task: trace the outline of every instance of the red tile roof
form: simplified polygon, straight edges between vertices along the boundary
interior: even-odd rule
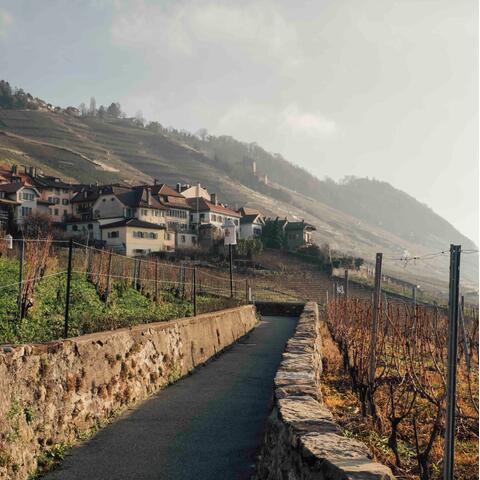
[[[216,205],[207,200],[202,197],[198,197],[198,208],[200,212],[209,211],[229,216],[234,217],[240,218],[242,216],[239,213],[231,209],[220,204]],[[192,207],[193,211],[197,209],[197,198],[188,198],[187,200],[188,204]]]

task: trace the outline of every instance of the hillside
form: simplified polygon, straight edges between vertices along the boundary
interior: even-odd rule
[[[452,242],[457,242],[469,249],[478,248],[446,221],[424,205],[388,184],[374,180],[352,178],[340,183],[317,179],[304,170],[254,144],[245,144],[228,137],[197,136],[164,128],[155,123],[144,127],[129,119],[80,116],[40,108],[36,110],[0,109],[0,161],[41,167],[47,173],[82,182],[125,181],[131,183],[152,181],[154,177],[174,185],[178,181],[189,183],[201,182],[232,206],[239,204],[257,207],[269,215],[303,218],[317,227],[316,238],[319,243],[328,242],[334,248],[364,256],[368,260],[373,260],[376,250],[391,256],[399,256],[405,250],[416,255],[447,249]],[[448,274],[448,260],[447,256],[408,265],[407,270],[400,261],[386,261],[385,270],[402,278],[413,280],[434,290],[444,289]],[[477,254],[463,257],[462,270],[465,284],[475,289],[478,276]],[[258,168],[255,176],[252,171],[253,160]],[[266,184],[263,179],[266,173],[269,177]]]

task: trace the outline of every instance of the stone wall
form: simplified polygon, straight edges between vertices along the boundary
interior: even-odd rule
[[[93,334],[46,344],[31,344],[0,348],[0,479],[23,480],[36,469],[37,465],[63,447],[87,436],[121,412],[189,372],[250,331],[257,322],[255,309],[252,305],[172,321],[141,325],[131,328]]]
[[[323,404],[320,389],[320,382],[322,370],[322,346],[318,308],[316,303],[307,303],[301,316],[294,336],[289,340],[280,366],[275,378],[275,401],[268,423],[264,443],[257,467],[256,480],[389,480],[394,478],[389,468],[374,462],[369,451],[365,445],[353,439],[344,437],[340,428],[334,421],[332,415]]]

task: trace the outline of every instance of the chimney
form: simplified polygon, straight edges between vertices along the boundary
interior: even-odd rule
[[[182,185],[181,183],[177,183],[176,186],[177,192],[180,193],[182,192]]]
[[[212,193],[210,196],[210,200],[212,204],[217,205],[218,205],[218,200],[217,195],[216,193]]]

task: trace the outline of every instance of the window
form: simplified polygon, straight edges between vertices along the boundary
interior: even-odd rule
[[[32,208],[30,207],[21,207],[21,216],[27,216],[32,213]]]
[[[186,238],[185,235],[181,235],[181,239],[182,243],[185,243],[186,242]]]
[[[151,239],[156,239],[158,238],[158,234],[153,232],[151,232],[148,234],[148,238]]]
[[[217,220],[217,216],[214,214],[212,214],[211,217],[212,221],[216,221]]]
[[[63,210],[63,215],[65,218],[68,214],[68,211],[67,210]]]
[[[72,231],[76,231],[74,232],[78,231],[78,226],[77,225],[73,225],[72,227]]]
[[[142,209],[142,214],[143,216],[147,216],[149,215],[149,211],[146,209]]]
[[[94,213],[94,218],[99,218],[100,216],[100,212],[99,210],[95,210]]]
[[[93,230],[93,224],[89,223],[87,227],[89,231],[90,230]]]
[[[35,197],[34,194],[30,193],[23,192],[21,196],[22,199],[28,201],[33,201]]]
[[[238,224],[238,219],[236,219],[235,218],[234,223],[237,227],[239,223]]]
[[[170,233],[166,233],[165,237],[167,238],[165,239],[169,241],[170,239]]]
[[[69,200],[64,198],[63,200],[62,198],[62,203],[63,205],[67,205],[69,204]]]
[[[108,232],[108,238],[119,238],[119,231],[110,231],[112,232]]]
[[[59,210],[60,209],[56,208],[54,210],[54,215],[57,216],[59,215]]]

